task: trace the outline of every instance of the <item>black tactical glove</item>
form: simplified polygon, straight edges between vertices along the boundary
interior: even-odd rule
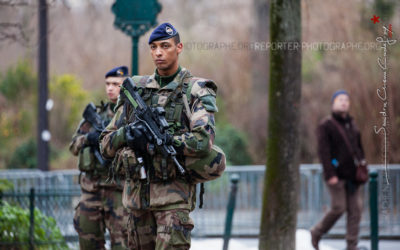
[[[91,145],[95,146],[99,144],[99,138],[101,133],[99,131],[95,131],[93,132],[89,132],[86,136],[87,140],[87,144],[90,145]]]
[[[126,126],[125,129],[125,135],[126,141],[128,146],[135,151],[146,152],[147,152],[148,144],[149,140],[151,136],[149,131],[147,129],[142,123],[138,122],[138,123],[131,124]]]
[[[172,145],[174,141],[173,135],[169,134],[171,133],[166,133],[165,144],[168,145]]]

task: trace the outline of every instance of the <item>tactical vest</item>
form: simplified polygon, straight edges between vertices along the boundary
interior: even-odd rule
[[[162,106],[165,110],[165,118],[170,125],[169,132],[174,135],[180,135],[190,131],[189,125],[190,123],[190,111],[188,103],[191,103],[191,90],[194,83],[200,79],[190,76],[183,79],[172,92],[158,89],[146,88],[147,82],[151,76],[135,76],[132,78],[139,89],[141,95],[146,104],[152,107]],[[221,175],[225,168],[226,162],[224,152],[214,144],[210,153],[207,157],[199,158],[177,156],[178,160],[189,171],[190,182],[194,184],[203,182],[217,178]],[[171,180],[181,176],[177,173],[175,165],[171,159],[164,159],[161,155],[156,152],[151,161],[152,165],[149,169],[151,182],[159,182]],[[136,179],[139,175],[139,169],[137,166],[135,152],[125,152],[122,161],[124,167],[128,172],[125,173],[126,177]],[[134,121],[134,116],[132,107],[125,100],[123,114],[117,123],[117,127],[128,124]],[[187,104],[184,100],[185,96],[187,99]]]
[[[78,156],[78,167],[80,171],[85,173],[89,177],[108,177],[108,167],[105,167],[100,164],[94,155],[92,147],[83,147],[80,152]],[[106,126],[111,120],[114,113],[111,109],[110,103],[105,104],[101,101],[101,105],[97,107],[97,111],[103,120]],[[111,163],[109,161],[109,166]],[[91,128],[89,132],[91,132]]]
[[[150,76],[134,76],[133,79],[139,90],[139,92],[148,106],[153,107],[162,106],[165,110],[165,118],[170,126],[168,130],[171,135],[179,135],[189,131],[189,127],[186,125],[190,123],[187,117],[182,116],[184,105],[182,98],[183,93],[186,94],[190,84],[188,76],[181,84],[176,83],[177,87],[173,90],[165,90],[145,87]],[[178,176],[172,159],[164,159],[156,147],[155,155],[150,158],[147,156],[147,164],[152,165],[148,169],[151,182],[160,182],[173,180]],[[135,179],[139,174],[137,168],[132,169],[132,164],[137,165],[135,153],[131,152],[125,152],[124,154],[123,165],[130,165],[123,167],[130,172],[126,173],[127,177],[132,177]],[[133,109],[127,101],[125,101],[122,115],[120,121],[116,122],[118,127],[131,123],[135,120]],[[184,159],[178,156],[178,159],[181,163]]]

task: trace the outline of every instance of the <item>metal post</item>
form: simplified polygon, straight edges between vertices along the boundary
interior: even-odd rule
[[[138,57],[139,57],[138,53],[138,49],[139,37],[137,36],[132,36],[132,67],[131,72],[132,70],[132,76],[138,74]]]
[[[225,229],[223,239],[224,239],[223,246],[223,250],[227,250],[229,242],[231,235],[232,228],[233,216],[235,208],[237,191],[238,187],[238,184],[240,177],[238,174],[232,174],[230,180],[232,184],[231,187],[231,191],[229,197],[227,208],[227,212],[225,224]]]
[[[39,46],[38,57],[38,73],[39,77],[38,92],[38,118],[37,151],[37,158],[38,168],[47,172],[48,168],[48,159],[49,153],[48,142],[49,138],[48,125],[48,119],[47,115],[46,104],[48,96],[48,88],[47,84],[48,80],[48,61],[47,46],[48,48],[47,39],[47,5],[46,0],[39,0],[39,7],[38,11],[39,21],[39,31],[38,42]]]
[[[30,218],[29,237],[29,248],[30,250],[34,250],[34,213],[35,203],[34,205],[35,197],[35,192],[34,188],[31,188],[30,191],[29,202]]]
[[[369,184],[369,192],[370,198],[369,196],[370,204],[370,230],[371,246],[371,250],[378,250],[379,232],[378,233],[379,228],[378,211],[378,179],[377,181],[378,173],[375,171],[371,171],[369,175],[370,175]]]

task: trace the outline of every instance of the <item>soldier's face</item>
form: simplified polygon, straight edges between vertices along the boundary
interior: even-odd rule
[[[336,97],[332,105],[332,109],[334,112],[338,112],[347,113],[349,112],[350,104],[350,100],[348,95],[344,94],[340,94],[340,95]]]
[[[115,103],[117,102],[120,91],[120,85],[123,83],[124,77],[107,77],[106,80],[105,86],[108,99],[112,102]]]
[[[183,47],[182,43],[175,44],[174,37],[166,40],[155,41],[150,44],[150,49],[151,55],[159,74],[162,75],[168,75],[169,73],[173,74],[175,72],[170,72],[170,71],[178,68],[178,57],[181,52]]]

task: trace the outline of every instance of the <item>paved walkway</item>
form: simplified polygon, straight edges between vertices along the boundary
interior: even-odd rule
[[[223,242],[222,238],[203,238],[192,238],[192,245],[191,250],[222,250]],[[229,243],[229,250],[258,250],[258,239],[236,238],[232,238]],[[296,234],[296,250],[312,250],[311,241],[311,236],[308,230],[298,230]],[[346,246],[344,239],[323,239],[320,243],[320,250],[344,250]],[[400,250],[400,241],[388,240],[382,240],[379,244],[379,250]],[[370,240],[363,240],[359,243],[359,247],[365,247],[365,250],[370,250]]]
[[[222,238],[197,238],[192,238],[192,243],[191,250],[222,250],[223,244]],[[232,238],[229,243],[229,250],[258,250],[258,239],[254,238]],[[311,236],[308,230],[298,229],[296,235],[296,250],[313,250],[311,243]],[[323,239],[320,243],[320,250],[345,250],[346,244],[344,239]],[[379,250],[400,250],[400,240],[381,240],[379,243]],[[369,240],[361,240],[358,247],[365,247],[361,250],[370,250],[371,244]],[[70,249],[79,249],[78,243],[77,242],[73,243],[68,243]],[[106,249],[110,249],[110,243],[111,242],[107,241]]]

